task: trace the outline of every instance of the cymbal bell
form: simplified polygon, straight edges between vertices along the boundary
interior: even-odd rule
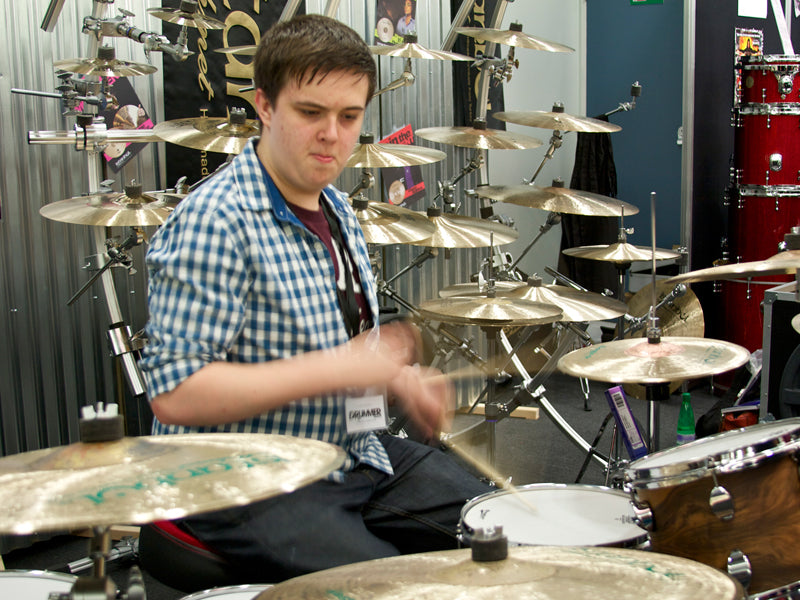
[[[435,232],[435,226],[425,215],[405,208],[382,202],[369,202],[358,198],[353,200],[353,208],[367,242],[373,244],[382,244],[409,243],[429,238]]]
[[[182,146],[195,149],[230,154],[238,154],[242,152],[250,138],[260,134],[260,121],[246,119],[244,111],[232,110],[228,118],[221,118],[201,117],[171,120],[156,124],[152,131],[161,139]]]
[[[625,242],[617,242],[609,245],[595,245],[572,248],[561,250],[564,254],[578,258],[611,262],[622,264],[638,261],[651,261],[654,255],[652,248],[632,245]],[[681,254],[670,250],[655,248],[655,260],[665,260],[678,258]]]
[[[516,230],[496,222],[478,218],[446,213],[442,213],[440,209],[431,208],[425,213],[435,228],[433,235],[425,239],[411,243],[411,245],[441,248],[472,248],[496,246],[506,244],[515,241],[519,234]]]
[[[556,322],[561,319],[562,311],[558,306],[505,296],[492,296],[476,294],[468,296],[455,296],[424,301],[419,305],[418,309],[422,316],[437,321],[460,324],[468,324],[488,326],[521,325],[536,325]]]
[[[738,263],[734,263],[701,269],[674,276],[666,280],[672,283],[686,283],[707,281],[751,278],[782,274],[795,274],[800,264],[800,255],[796,250],[780,253],[762,261],[753,261]]]
[[[551,52],[560,52],[569,53],[574,52],[574,49],[568,46],[523,33],[521,24],[517,23],[512,23],[508,30],[503,30],[487,28],[465,27],[456,28],[454,31],[477,39],[503,44],[509,46],[518,47]]]
[[[474,61],[475,59],[469,56],[447,51],[429,49],[417,43],[417,35],[405,35],[404,42],[396,45],[373,45],[368,47],[373,54],[395,57],[436,60],[461,61]]]
[[[599,547],[541,546],[516,546],[508,548],[508,558],[496,561],[478,562],[471,559],[470,548],[398,556],[340,566],[287,580],[265,589],[253,600],[289,600],[336,597],[363,600],[407,600],[432,599],[509,600],[523,598],[542,600],[561,600],[565,598],[591,598],[595,600],[617,600],[624,598],[691,600],[697,598],[713,598],[717,600],[738,600],[745,596],[742,587],[733,577],[710,566],[685,558],[641,550]]]
[[[156,192],[141,193],[141,186],[128,186],[125,193],[116,193],[98,194],[75,197],[42,206],[39,211],[42,216],[51,220],[74,224],[96,226],[156,226],[164,223],[177,204],[185,196],[172,193]]]
[[[151,65],[118,60],[115,56],[115,49],[110,46],[103,46],[98,49],[98,56],[94,58],[73,58],[54,61],[53,66],[58,70],[84,75],[104,77],[126,77],[152,74],[156,72],[157,68]]]
[[[202,29],[220,30],[225,28],[225,24],[217,19],[205,15],[199,11],[197,0],[181,0],[179,8],[160,7],[147,9],[147,12],[157,18],[176,25],[192,27]]]
[[[559,111],[502,111],[491,114],[498,120],[525,126],[561,131],[571,131],[593,133],[609,133],[622,130],[620,126],[601,120],[588,117],[576,116]]]
[[[344,166],[349,167],[374,168],[396,167],[427,164],[438,162],[446,158],[446,153],[435,149],[409,144],[373,143],[372,135],[363,135]]]
[[[472,127],[433,127],[420,129],[415,132],[417,136],[430,141],[448,144],[460,147],[487,149],[530,149],[540,147],[544,142],[532,137],[502,130],[488,129],[484,120],[475,120]]]
[[[501,202],[560,213],[573,214],[588,216],[619,217],[622,212],[626,215],[638,214],[639,210],[636,206],[613,198],[590,192],[566,188],[554,181],[554,185],[543,188],[525,184],[510,186],[477,186],[476,191],[478,196]]]
[[[562,310],[561,321],[570,322],[583,322],[615,319],[625,314],[628,309],[626,304],[618,300],[594,292],[584,291],[561,285],[544,285],[541,278],[531,277],[525,285],[517,287],[509,291],[503,292],[503,296],[550,304],[557,306]]]
[[[343,464],[344,452],[338,447],[321,441],[270,434],[206,433],[132,437],[109,442],[82,443],[12,455],[0,459],[0,532],[16,534],[106,526],[124,523],[137,524],[174,519],[197,513],[242,505],[292,491],[326,475]]]
[[[561,358],[558,363],[559,370],[572,376],[613,383],[628,383],[651,384],[693,379],[718,374],[738,368],[749,360],[751,354],[746,348],[724,341],[705,338],[681,337],[662,337],[660,343],[652,343],[642,338],[631,338],[593,345],[570,352]]]

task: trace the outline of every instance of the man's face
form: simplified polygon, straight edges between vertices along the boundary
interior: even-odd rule
[[[262,134],[256,151],[279,189],[288,201],[307,208],[315,209],[320,191],[337,178],[351,154],[360,134],[367,99],[368,81],[366,76],[335,70],[321,78],[299,84],[292,78],[280,92],[274,104],[269,102],[262,90],[256,90],[256,104],[262,124]]]

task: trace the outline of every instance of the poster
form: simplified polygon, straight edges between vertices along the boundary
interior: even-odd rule
[[[376,0],[376,25],[374,35],[374,45],[394,45],[402,43],[405,35],[417,35],[417,0]]]
[[[420,165],[381,168],[381,176],[383,183],[383,194],[386,201],[392,204],[410,208],[425,196],[425,184],[422,177],[422,171]],[[403,144],[413,144],[413,132],[410,124],[379,141],[382,143]]]
[[[735,37],[734,62],[738,67],[740,60],[743,56],[760,56],[762,53],[763,41],[763,31],[755,29],[735,28]],[[734,94],[733,107],[736,108],[740,106],[742,95],[742,68],[735,68],[734,77]]]
[[[141,104],[138,96],[127,78],[111,78],[106,79],[108,88],[107,92],[116,100],[114,105],[99,113],[104,119],[108,129],[152,129],[155,125]],[[103,156],[111,170],[116,173],[145,147],[146,143],[131,143],[120,142],[108,144],[104,150]]]

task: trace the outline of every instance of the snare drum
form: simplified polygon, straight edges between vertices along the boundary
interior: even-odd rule
[[[753,103],[781,103],[800,102],[800,82],[795,81],[797,74],[800,70],[800,56],[792,55],[754,55],[740,58],[739,67],[742,71],[742,81],[741,100],[742,104]]]
[[[43,571],[10,570],[8,571],[0,571],[0,598],[20,600],[46,600],[51,592],[64,593],[70,592],[77,577],[55,572]]]
[[[460,540],[467,544],[476,530],[502,527],[510,545],[590,546],[644,547],[647,540],[646,534],[635,522],[634,513],[629,497],[620,491],[598,486],[571,484],[534,484],[517,488],[516,492],[498,490],[476,497],[462,508],[459,530]]]
[[[256,585],[249,584],[245,585],[230,586],[214,588],[195,593],[184,597],[180,600],[205,600],[213,598],[218,598],[226,600],[252,600],[257,597],[260,593],[273,586],[270,584]]]
[[[751,570],[750,594],[775,589],[800,579],[800,550],[796,541],[800,536],[800,484],[796,457],[800,443],[800,419],[786,419],[718,434],[646,456],[631,463],[625,471],[625,487],[632,495],[641,524],[649,530],[652,551],[689,558],[727,572]]]

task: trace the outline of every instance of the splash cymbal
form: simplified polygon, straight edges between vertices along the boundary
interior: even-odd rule
[[[496,201],[560,213],[573,214],[588,216],[618,217],[624,209],[624,215],[638,214],[639,210],[636,206],[613,198],[590,192],[566,188],[554,181],[554,185],[543,188],[525,184],[510,186],[477,186],[476,191],[478,196],[488,198]]]
[[[455,296],[424,301],[419,306],[419,311],[424,317],[437,321],[452,323],[490,326],[519,325],[536,325],[555,322],[561,319],[562,312],[559,306],[504,296],[492,296],[475,294],[470,296]]]
[[[673,382],[719,374],[738,368],[749,360],[750,352],[745,348],[725,341],[703,338],[681,337],[663,337],[659,343],[649,343],[647,339],[631,338],[593,345],[570,352],[561,358],[558,363],[559,370],[572,376],[613,383],[632,383],[647,384]]]
[[[800,253],[796,251],[789,251],[777,254],[763,261],[754,261],[728,264],[692,271],[672,277],[667,280],[672,283],[682,283],[761,277],[780,274],[795,274],[800,264]]]
[[[416,131],[417,136],[427,140],[462,147],[485,149],[530,149],[540,147],[544,142],[532,137],[502,130],[488,129],[485,121],[476,119],[471,127],[438,127],[424,128]]]
[[[115,51],[113,47],[103,46],[98,49],[98,56],[94,58],[73,58],[54,61],[53,66],[58,70],[84,75],[104,77],[126,77],[152,74],[156,72],[157,68],[151,65],[118,60],[115,57]]]
[[[109,442],[83,443],[29,452],[0,458],[0,499],[3,509],[0,519],[0,532],[16,534],[114,525],[124,523],[137,524],[174,519],[197,513],[242,505],[292,491],[326,475],[341,465],[344,459],[343,451],[336,446],[315,440],[268,434],[245,434],[206,433],[196,434],[131,437]]]
[[[411,243],[412,245],[441,248],[473,248],[495,246],[510,243],[517,239],[519,234],[516,230],[496,222],[478,218],[446,213],[442,213],[440,209],[431,208],[425,213],[435,228],[433,235],[423,240]]]
[[[622,130],[620,126],[601,120],[588,117],[576,116],[559,111],[504,111],[493,113],[493,117],[499,120],[525,126],[561,131],[571,131],[593,133],[599,133],[604,132],[609,133]]]
[[[417,43],[417,35],[405,35],[403,43],[395,45],[377,45],[369,46],[370,50],[373,54],[396,57],[433,60],[466,61],[474,61],[475,59],[469,56],[447,51],[429,49]]]
[[[192,27],[202,29],[208,29],[217,30],[225,28],[225,24],[217,19],[205,16],[202,12],[199,11],[197,0],[181,0],[179,8],[160,7],[147,9],[147,12],[157,18],[176,25]]]
[[[720,600],[739,600],[745,596],[741,585],[731,576],[707,565],[685,558],[639,550],[597,547],[542,546],[517,546],[508,548],[508,558],[491,562],[477,562],[471,559],[470,549],[463,549],[397,556],[341,566],[298,577],[276,584],[261,592],[254,600],[289,600],[336,597],[363,600],[404,600],[435,599],[505,600],[528,598],[539,600],[561,600],[565,598],[590,598],[598,600],[617,600],[624,598],[691,600],[698,598],[714,598]]]
[[[200,117],[172,120],[156,124],[152,132],[162,140],[193,149],[232,154],[238,154],[242,152],[250,138],[260,134],[260,121],[246,119],[244,111],[232,111],[228,118],[220,118]]]
[[[618,242],[610,245],[592,245],[566,249],[561,251],[566,255],[580,258],[618,263],[626,263],[638,261],[649,261],[653,259],[653,250],[648,247],[635,246],[626,242]],[[681,254],[670,250],[655,248],[655,260],[664,260],[678,258]]]
[[[508,46],[519,47],[550,52],[563,52],[570,53],[575,51],[571,47],[527,34],[522,32],[522,25],[518,23],[512,23],[508,30],[503,30],[487,28],[465,27],[456,28],[455,32],[477,39],[503,44]]]
[[[383,202],[370,202],[356,198],[353,202],[353,208],[367,242],[373,244],[401,244],[414,242],[428,238],[435,232],[435,226],[424,214]]]
[[[375,168],[396,167],[427,164],[438,162],[446,158],[446,153],[435,149],[409,144],[373,143],[372,135],[364,135],[354,149],[345,166],[350,167]]]

